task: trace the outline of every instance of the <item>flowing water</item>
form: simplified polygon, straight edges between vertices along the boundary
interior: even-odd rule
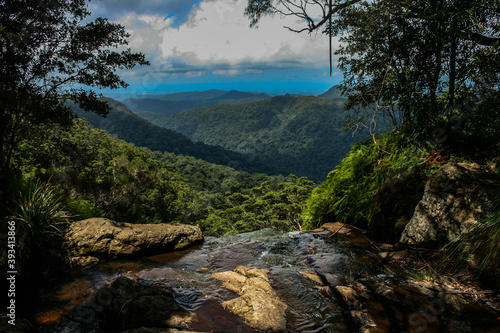
[[[347,235],[339,234],[333,235],[329,232],[283,233],[268,229],[255,232],[218,238],[207,237],[203,244],[181,251],[136,259],[108,259],[66,281],[46,295],[36,317],[41,331],[53,333],[105,332],[99,320],[99,306],[94,306],[95,320],[83,322],[75,314],[81,305],[98,301],[97,291],[122,275],[147,283],[166,283],[173,287],[177,302],[186,309],[195,312],[198,319],[188,330],[203,332],[234,333],[257,332],[244,324],[243,320],[222,308],[221,302],[238,297],[236,293],[221,286],[221,282],[211,277],[211,273],[232,270],[241,265],[249,267],[269,270],[269,277],[271,284],[282,301],[287,304],[287,332],[400,332],[500,332],[499,315],[467,304],[453,305],[443,297],[439,298],[429,290],[408,282],[396,266],[385,265],[374,253],[372,243],[357,231]],[[335,286],[351,286],[358,294],[358,304],[350,304],[336,291]],[[322,281],[321,285],[304,276],[303,271],[315,271]]]

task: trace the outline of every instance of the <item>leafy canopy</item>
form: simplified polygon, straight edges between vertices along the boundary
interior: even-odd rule
[[[10,0],[0,2],[0,172],[5,179],[10,170],[12,154],[21,141],[42,125],[56,124],[70,125],[73,114],[68,107],[64,105],[64,100],[71,99],[84,109],[104,115],[109,111],[106,103],[98,99],[98,95],[88,88],[117,88],[128,86],[115,72],[120,69],[128,69],[138,65],[147,65],[144,55],[120,47],[127,44],[128,35],[122,26],[110,22],[102,17],[88,23],[90,13],[87,9],[87,0]]]
[[[386,0],[365,1],[331,0],[249,0],[245,11],[254,27],[264,15],[278,14],[299,17],[302,26],[288,28],[297,32],[310,32],[317,31],[340,38],[341,46],[334,53],[339,56],[338,65],[344,75],[342,86],[344,94],[350,98],[347,108],[356,111],[351,124],[376,127],[378,115],[389,118],[397,127],[405,132],[417,131],[427,136],[437,129],[447,132],[449,138],[456,139],[458,133],[470,137],[484,131],[484,139],[493,145],[498,139],[500,111],[499,106],[500,67],[496,65],[500,60],[500,2],[496,0],[412,0],[408,1]],[[455,131],[458,125],[460,131]]]
[[[498,1],[469,1],[418,0],[405,2],[383,0],[374,2],[364,2],[341,11],[333,26],[334,32],[340,36],[341,46],[335,53],[340,56],[339,67],[344,73],[343,90],[350,98],[347,107],[359,111],[372,107],[373,112],[389,117],[398,128],[405,130],[418,130],[426,135],[437,128],[445,129],[451,118],[465,119],[478,112],[482,112],[481,105],[488,104],[493,106],[499,95],[498,86],[500,75],[500,69],[491,67],[490,62],[500,56],[500,41],[492,36],[500,36],[500,13]],[[493,115],[500,115],[497,106],[490,109]],[[368,121],[374,126],[373,115],[369,114]]]

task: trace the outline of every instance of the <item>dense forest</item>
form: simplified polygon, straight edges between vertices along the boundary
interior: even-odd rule
[[[285,14],[302,17],[305,30],[339,37],[340,47],[334,51],[343,74],[342,84],[322,97],[285,95],[237,105],[219,103],[267,96],[242,96],[237,92],[227,92],[208,99],[217,104],[170,114],[140,112],[141,119],[124,105],[95,93],[96,89],[128,87],[117,71],[149,64],[144,55],[124,48],[130,35],[119,25],[101,17],[90,22],[86,1],[29,2],[16,0],[0,2],[0,197],[2,218],[14,216],[26,220],[34,238],[33,252],[41,264],[50,250],[66,256],[60,242],[65,226],[75,220],[95,216],[136,223],[180,222],[200,225],[205,235],[221,235],[268,228],[284,231],[312,229],[325,222],[339,221],[356,225],[381,241],[396,242],[422,194],[425,183],[440,165],[450,161],[476,163],[499,175],[500,153],[500,3],[496,0],[334,1],[324,5],[320,20],[309,17],[307,8],[289,6],[292,1],[248,1],[246,12],[253,26],[265,15]],[[475,234],[476,251],[491,259],[487,271],[498,274],[500,226],[498,222],[499,202],[483,215],[485,227]],[[163,102],[182,103],[187,96],[175,95]],[[87,118],[92,125],[74,115],[77,109],[80,116]],[[300,2],[320,5],[322,1]],[[338,88],[346,98],[338,98]]]
[[[202,92],[193,92],[175,93],[150,97],[132,98],[127,98],[122,102],[126,105],[134,112],[147,111],[157,113],[176,113],[195,108],[219,104],[243,104],[270,98],[270,95],[263,93],[240,92],[235,90],[227,91],[213,89]]]
[[[160,114],[140,111],[138,115],[157,125],[182,133],[194,141],[200,141],[206,144],[222,146],[223,148],[241,153],[265,164],[274,166],[279,172],[286,174],[290,173],[307,177],[316,182],[323,181],[330,170],[342,160],[354,143],[369,137],[368,131],[344,131],[348,112],[343,109],[345,99],[330,99],[311,96],[295,97],[284,95],[257,102],[239,105],[218,105],[190,110],[175,114]]]
[[[109,98],[104,98],[100,100],[105,102],[109,105],[110,109],[106,117],[104,118],[94,113],[85,112],[73,104],[67,103],[78,116],[84,118],[95,127],[105,130],[110,133],[115,134],[121,139],[142,147],[147,147],[153,151],[168,152],[195,157],[216,164],[223,165],[250,172],[263,172],[269,174],[278,174],[276,167],[257,158],[223,148],[219,146],[206,144],[199,142],[194,142],[182,134],[174,131],[156,126],[145,120],[139,117],[128,109],[124,104]]]
[[[210,163],[190,157],[179,156],[172,153],[153,152],[118,139],[104,131],[92,128],[86,121],[77,120],[70,131],[57,128],[46,129],[21,145],[14,159],[18,163],[22,178],[27,182],[20,183],[15,201],[21,204],[20,208],[31,204],[36,205],[37,198],[31,196],[39,189],[46,187],[54,190],[54,198],[72,219],[78,219],[101,216],[117,220],[139,223],[177,222],[202,224],[207,235],[259,229],[259,223],[249,226],[241,225],[239,229],[229,225],[220,226],[224,221],[216,221],[212,210],[222,211],[228,208],[234,208],[236,204],[232,197],[255,194],[258,188],[261,194],[279,192],[285,187],[295,184],[305,188],[308,194],[312,189],[312,182],[279,176],[268,176],[264,174],[253,174]],[[287,230],[296,226],[283,218],[279,218],[280,229]],[[211,225],[204,221],[210,214]],[[35,221],[38,216],[32,216],[28,218]],[[262,211],[272,210],[270,206]],[[13,211],[16,215],[22,211]]]

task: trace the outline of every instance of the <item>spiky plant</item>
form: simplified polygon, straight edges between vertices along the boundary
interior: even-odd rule
[[[444,247],[444,254],[442,264],[453,270],[460,270],[472,267],[475,277],[484,278],[495,282],[496,287],[500,287],[500,223],[500,202],[497,201],[492,210],[487,214],[482,222],[474,226],[466,233],[459,236]]]
[[[17,200],[15,200],[16,206],[14,211],[15,215],[25,220],[30,227],[34,236],[40,237],[57,235],[61,233],[61,227],[65,222],[63,218],[63,202],[62,197],[55,187],[48,182],[43,182],[39,179],[30,178],[19,192]]]

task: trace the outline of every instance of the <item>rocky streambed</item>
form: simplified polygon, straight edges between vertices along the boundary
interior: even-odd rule
[[[216,332],[220,333],[263,332],[500,332],[500,313],[493,307],[476,305],[464,294],[446,286],[412,278],[420,268],[416,263],[413,271],[405,264],[407,257],[387,246],[376,244],[365,237],[361,231],[342,224],[334,223],[312,232],[281,233],[270,229],[219,238],[206,237],[203,243],[180,251],[129,259],[108,258],[83,271],[46,292],[35,318],[39,331],[52,333],[81,332]]]

